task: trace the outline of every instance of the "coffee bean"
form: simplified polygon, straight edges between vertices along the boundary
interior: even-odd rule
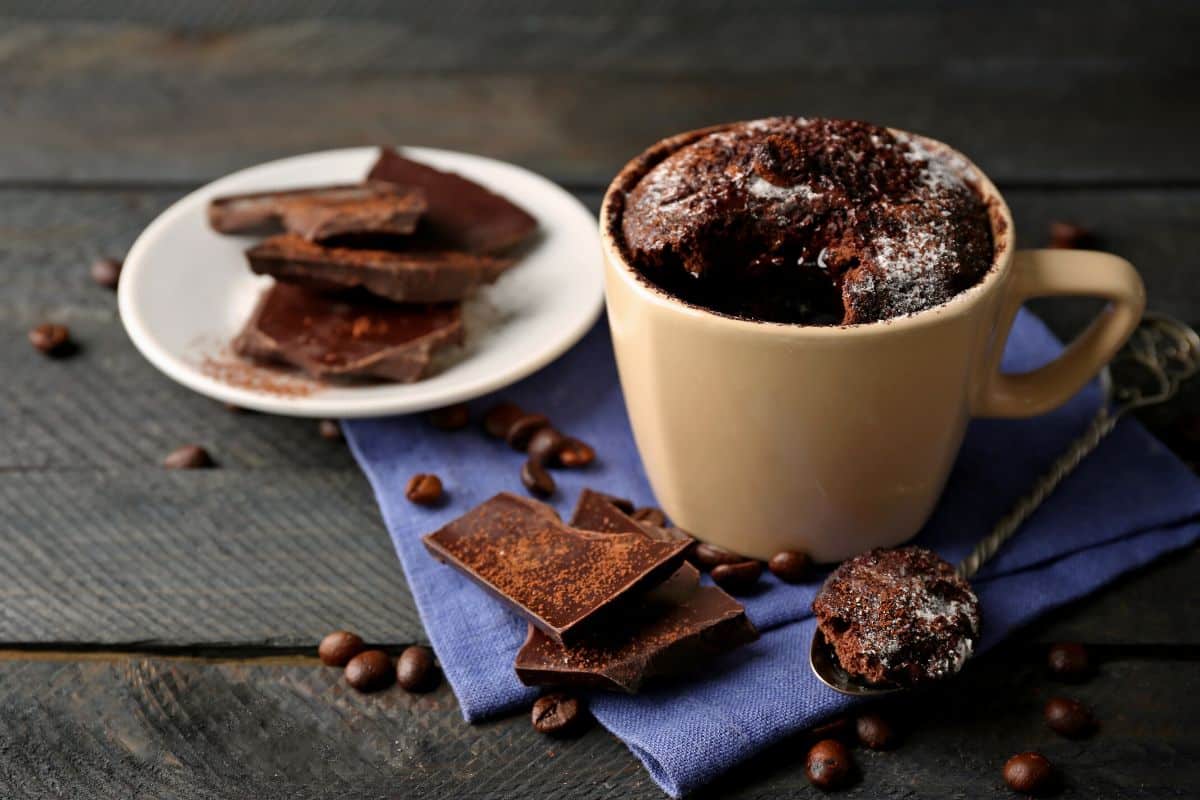
[[[1059,643],[1052,646],[1048,652],[1047,663],[1052,674],[1061,681],[1076,682],[1083,680],[1090,674],[1091,669],[1087,651],[1083,645],[1078,643]]]
[[[365,646],[361,637],[349,631],[339,630],[326,635],[321,641],[318,647],[318,656],[323,663],[329,666],[344,666],[355,656],[362,652]]]
[[[319,426],[319,433],[321,437],[327,440],[335,441],[343,439],[343,433],[340,425],[337,421],[330,419],[325,419],[320,421]]]
[[[213,467],[214,463],[209,453],[202,446],[192,444],[182,446],[171,452],[164,458],[162,465],[168,469],[195,469]]]
[[[500,439],[506,439],[512,424],[525,415],[524,411],[514,403],[506,402],[492,407],[485,415],[483,423],[485,431],[490,436]]]
[[[1053,765],[1042,754],[1035,752],[1026,752],[1014,756],[1007,760],[1003,769],[1003,777],[1008,786],[1014,791],[1026,794],[1036,795],[1050,792],[1055,786],[1055,771]]]
[[[69,329],[64,325],[52,323],[42,323],[30,330],[28,334],[28,338],[33,347],[45,355],[56,357],[68,355],[72,349]]]
[[[720,565],[742,563],[748,560],[744,556],[714,545],[700,542],[690,552],[690,558],[700,569],[710,570]]]
[[[667,520],[666,516],[662,510],[654,507],[642,507],[633,512],[632,518],[642,523],[653,527],[657,527],[661,528],[667,526]]]
[[[429,691],[436,687],[438,680],[438,672],[432,652],[429,648],[417,645],[413,645],[404,650],[397,661],[396,669],[397,681],[400,686],[408,692],[421,693]]]
[[[545,415],[535,413],[523,415],[511,424],[505,437],[508,444],[515,450],[526,451],[533,436],[540,430],[549,425],[549,420]]]
[[[117,289],[123,262],[117,259],[105,257],[95,259],[90,266],[90,275],[93,281],[99,286],[110,289]]]
[[[1047,724],[1052,730],[1065,737],[1074,739],[1087,737],[1095,730],[1095,720],[1090,710],[1082,704],[1072,699],[1061,697],[1052,697],[1047,702],[1044,708],[1044,717]]]
[[[805,774],[811,784],[823,789],[834,789],[845,785],[850,779],[853,767],[853,762],[850,752],[843,743],[835,739],[825,739],[814,744],[807,754],[805,765]]]
[[[850,716],[838,716],[820,725],[815,727],[809,731],[809,741],[817,741],[823,739],[837,739],[844,742],[856,737]]]
[[[769,570],[782,581],[789,583],[799,583],[808,578],[811,565],[811,561],[807,554],[797,551],[781,551],[773,556],[768,563]]]
[[[585,467],[593,463],[596,457],[595,450],[589,445],[581,440],[571,437],[567,437],[558,454],[558,461],[565,468],[578,468]]]
[[[1081,226],[1067,222],[1055,221],[1050,224],[1050,238],[1049,247],[1061,249],[1073,249],[1087,246],[1092,240],[1091,232]]]
[[[388,687],[397,676],[387,653],[381,650],[368,650],[355,655],[345,666],[344,674],[349,686],[364,693]]]
[[[542,465],[542,464],[530,457],[523,465],[520,474],[522,483],[532,494],[544,498],[551,496],[556,491],[556,484],[554,480]]]
[[[411,477],[407,484],[405,494],[407,499],[414,504],[430,506],[439,503],[443,497],[443,486],[439,477],[432,474],[416,474]]]
[[[896,742],[896,735],[890,722],[878,714],[868,713],[859,716],[856,720],[856,734],[860,743],[873,750],[886,750],[894,746]]]
[[[428,413],[427,418],[430,424],[437,429],[445,431],[455,431],[463,429],[469,424],[470,418],[469,407],[465,402],[433,410]]]
[[[551,465],[556,463],[561,449],[566,440],[564,436],[551,426],[547,425],[536,431],[530,439],[527,448],[530,459],[542,465]]]
[[[584,727],[587,717],[586,710],[581,700],[565,692],[555,692],[541,696],[533,705],[531,716],[533,728],[541,733],[553,736],[568,736],[578,732]]]
[[[716,584],[727,591],[734,594],[743,593],[752,589],[757,583],[763,572],[762,562],[750,560],[732,564],[719,564],[711,570],[711,577]]]

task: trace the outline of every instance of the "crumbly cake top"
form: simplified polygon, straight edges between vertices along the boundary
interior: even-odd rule
[[[951,676],[959,671],[972,652],[980,630],[979,601],[966,580],[958,576],[952,566],[931,551],[916,546],[893,549],[876,549],[842,563],[828,578],[812,604],[819,626],[845,670],[875,683],[915,684]]]
[[[978,176],[966,160],[947,148],[932,149],[925,140],[863,122],[785,117],[741,123],[714,131],[679,148],[647,171],[625,196],[620,227],[629,256],[645,278],[685,300],[724,313],[755,319],[812,324],[848,324],[878,321],[935,307],[978,282],[993,262],[993,246],[988,208],[975,187]]]

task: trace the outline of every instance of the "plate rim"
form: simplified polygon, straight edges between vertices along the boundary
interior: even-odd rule
[[[379,149],[374,146],[343,147],[292,155],[243,167],[197,187],[167,206],[142,230],[127,253],[118,290],[118,313],[125,331],[141,355],[168,378],[206,397],[255,411],[293,417],[319,418],[324,417],[357,418],[416,413],[474,399],[520,381],[550,364],[577,344],[594,326],[603,311],[605,296],[598,226],[592,214],[579,199],[547,177],[519,165],[486,156],[440,148],[406,145],[395,148],[421,162],[422,156],[445,157],[493,164],[520,171],[559,194],[561,199],[590,222],[596,237],[598,288],[589,305],[562,334],[507,369],[482,376],[452,390],[445,391],[434,400],[404,401],[403,397],[379,397],[364,399],[361,404],[346,405],[347,399],[322,401],[320,393],[301,397],[289,397],[232,385],[206,374],[173,353],[153,335],[133,297],[138,274],[147,267],[145,251],[196,202],[196,197],[223,183],[233,181],[248,171],[323,156],[341,156]]]

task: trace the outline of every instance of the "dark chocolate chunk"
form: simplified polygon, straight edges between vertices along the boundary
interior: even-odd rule
[[[699,587],[699,572],[686,562],[668,579],[644,595],[639,602],[628,609],[619,622],[588,632],[577,643],[563,647],[531,625],[525,643],[518,654],[515,666],[519,678],[528,685],[566,685],[635,692],[649,679],[689,671],[710,657],[757,639],[757,632],[745,615],[743,607],[717,587]],[[637,533],[655,540],[691,541],[689,537],[676,531],[651,528],[632,519],[616,503],[631,509],[630,503],[585,489],[570,522],[574,527],[616,534]]]
[[[229,234],[265,233],[287,230],[312,240],[353,233],[405,235],[413,232],[426,205],[423,190],[417,187],[401,186],[381,181],[364,183],[234,195],[215,198],[208,207],[209,224],[219,232]]]
[[[402,306],[381,302],[366,295],[328,295],[286,284],[277,284],[265,291],[249,321],[233,343],[234,350],[240,355],[268,362],[293,364],[315,377],[374,377],[409,383],[427,376],[433,355],[463,341],[461,310],[457,303],[426,306]]]
[[[528,239],[536,231],[537,221],[522,209],[508,200],[463,177],[407,159],[393,149],[382,148],[378,159],[368,174],[368,179],[418,187],[425,192],[426,208],[417,234],[425,240],[423,247],[479,253],[493,253],[510,248]]]
[[[510,259],[452,251],[353,248],[314,243],[291,233],[272,237],[245,251],[251,270],[257,273],[271,275],[282,281],[320,290],[361,288],[375,295],[402,303],[429,303],[461,300],[479,286],[492,282],[516,262]]]
[[[689,541],[657,542],[637,533],[605,534],[578,530],[564,525],[551,508],[539,502],[502,492],[423,539],[432,556],[455,567],[558,642],[577,640],[589,628],[598,625],[608,614],[617,613],[647,589],[657,585],[679,568]]]

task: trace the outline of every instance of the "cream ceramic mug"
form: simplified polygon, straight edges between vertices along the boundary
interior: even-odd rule
[[[1069,250],[1014,250],[1014,227],[1008,207],[992,183],[965,158],[989,207],[995,247],[993,266],[979,283],[938,307],[891,320],[836,328],[740,320],[686,304],[642,279],[625,257],[620,230],[625,194],[655,164],[680,147],[718,128],[708,128],[665,139],[628,164],[609,186],[601,211],[608,315],[622,388],[638,449],[657,499],[674,522],[703,540],[761,560],[788,549],[805,551],[819,561],[839,561],[876,546],[894,546],[912,537],[929,518],[942,491],[971,417],[1028,417],[1059,407],[1101,370],[1133,331],[1144,309],[1144,289],[1136,270],[1126,261],[1110,254]],[[1031,297],[1084,294],[1109,300],[1107,307],[1057,360],[1032,372],[1016,375],[999,373],[999,357],[1018,308]],[[959,155],[941,143],[915,136],[931,151]]]

